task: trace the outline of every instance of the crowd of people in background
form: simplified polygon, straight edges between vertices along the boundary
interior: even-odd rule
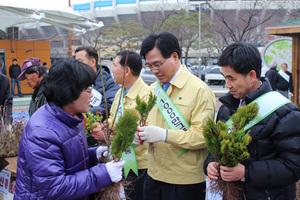
[[[136,108],[135,100],[138,95],[147,102],[150,92],[156,95],[157,100],[147,119],[147,125],[137,127],[132,146],[137,164],[138,174],[130,172],[127,178],[132,183],[131,188],[125,188],[126,199],[135,200],[202,200],[206,199],[206,178],[210,182],[221,178],[225,181],[233,182],[238,181],[242,183],[245,199],[266,199],[291,200],[295,198],[296,192],[295,186],[300,177],[300,128],[294,125],[300,118],[300,110],[294,103],[277,98],[271,101],[285,101],[250,129],[252,140],[248,147],[250,158],[243,160],[235,167],[221,166],[219,171],[214,157],[208,152],[203,134],[203,128],[208,118],[215,119],[216,99],[214,94],[207,84],[189,72],[185,65],[180,62],[182,54],[178,39],[168,31],[156,34],[151,34],[142,42],[140,54],[130,50],[124,50],[117,53],[114,59],[112,69],[104,65],[100,66],[98,54],[94,48],[87,46],[78,47],[75,51],[75,58],[63,59],[54,62],[49,69],[46,62],[41,63],[40,58],[27,58],[20,68],[15,58],[9,69],[11,80],[11,88],[7,76],[0,74],[0,92],[1,114],[12,115],[12,103],[16,82],[18,89],[18,95],[22,97],[20,81],[24,80],[33,90],[29,110],[30,117],[22,136],[19,149],[15,199],[89,199],[90,195],[122,179],[122,168],[126,161],[115,161],[99,164],[99,160],[109,149],[98,144],[107,138],[103,123],[106,119],[110,125],[124,114],[124,110]],[[293,92],[292,75],[287,69],[287,63],[282,63],[278,71],[277,63],[273,63],[262,79],[261,74],[261,57],[256,47],[248,43],[238,42],[229,45],[218,59],[229,92],[218,100],[222,103],[215,120],[226,122],[232,114],[236,113],[238,108],[249,104],[272,91],[277,91],[289,100]],[[83,113],[90,112],[96,114],[99,110],[103,117],[91,131],[93,136],[86,138],[83,121]],[[156,77],[158,81],[149,86],[139,77],[143,66],[141,59]],[[4,63],[0,59],[0,70]]]

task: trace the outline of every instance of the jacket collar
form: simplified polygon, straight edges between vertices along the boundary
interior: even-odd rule
[[[127,97],[131,99],[135,99],[138,94],[139,94],[141,89],[142,89],[141,85],[143,84],[143,81],[141,77],[139,76],[138,78],[133,84],[130,88],[127,94],[126,95]]]
[[[103,73],[106,72],[109,74],[110,74],[110,70],[107,66],[103,65],[102,66]],[[97,68],[97,72],[96,75],[100,74],[100,66],[98,63],[96,67]]]
[[[270,91],[272,91],[272,88],[270,84],[265,78],[261,78],[262,85],[261,83],[261,85],[258,89],[251,93],[246,95],[245,98],[246,105],[250,103],[260,96]],[[239,99],[234,98],[232,94],[229,91],[226,95],[220,98],[219,99],[221,103],[233,110],[236,111],[239,105],[240,101]]]
[[[47,105],[49,112],[56,118],[64,124],[68,126],[69,127],[73,128],[77,126],[77,125],[83,121],[83,115],[81,113],[76,115],[78,118],[75,117],[66,112],[60,107],[51,102]]]
[[[182,66],[183,68],[176,78],[172,84],[173,85],[178,88],[180,89],[183,88],[183,87],[188,80],[190,72],[189,74],[189,72],[185,66],[183,64]]]

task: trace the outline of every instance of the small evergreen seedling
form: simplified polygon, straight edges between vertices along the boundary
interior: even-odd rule
[[[118,121],[115,126],[115,130],[116,136],[111,145],[111,154],[114,158],[115,160],[119,160],[121,157],[123,152],[127,150],[130,146],[131,145],[134,138],[134,135],[137,129],[138,123],[139,118],[134,110],[130,109],[126,109],[128,110],[125,110],[124,115],[119,118]]]
[[[156,102],[156,98],[154,94],[151,91],[149,95],[148,101],[146,104],[146,102],[141,100],[139,95],[137,95],[136,99],[136,103],[137,105],[135,109],[139,112],[140,116],[140,120],[139,124],[140,126],[144,126],[146,125],[146,121],[149,114],[149,113],[154,106]]]
[[[230,117],[232,121],[232,129],[230,130],[228,129],[228,125],[220,121],[215,124],[212,119],[208,119],[207,124],[203,128],[203,132],[208,150],[213,156],[214,154],[215,159],[218,164],[217,168],[220,172],[220,166],[234,167],[238,165],[243,159],[249,158],[250,154],[248,153],[247,146],[251,141],[250,130],[246,132],[244,129],[249,122],[256,117],[259,107],[257,103],[253,103],[243,107],[238,108],[237,112]],[[212,183],[209,189],[217,193],[223,193],[223,198],[233,200],[237,199],[241,199],[242,187],[239,182],[224,182],[220,176],[219,179]]]

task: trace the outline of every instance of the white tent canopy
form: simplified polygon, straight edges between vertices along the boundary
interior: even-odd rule
[[[62,0],[14,0],[4,1],[0,2],[0,18],[1,16],[0,30],[6,32],[6,28],[19,25],[28,23],[32,24],[36,24],[40,25],[47,24],[55,26],[75,32],[83,34],[90,30],[94,30],[102,27],[104,23],[94,21],[82,16],[69,7],[67,2]]]

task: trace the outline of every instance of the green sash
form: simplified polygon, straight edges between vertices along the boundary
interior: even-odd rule
[[[158,108],[165,120],[171,130],[178,130],[183,129],[181,130],[187,131],[188,130],[190,126],[180,112],[176,106],[162,88],[158,81],[156,83],[155,91],[155,95],[157,99],[156,103]],[[182,149],[178,155],[177,157],[181,156],[182,155],[188,151],[188,149]]]
[[[130,170],[131,169],[138,177],[138,171],[136,157],[136,156],[133,145],[132,147],[131,145],[126,151],[122,153],[122,158],[125,162],[124,167],[124,174],[126,180],[128,174]],[[121,99],[120,104],[117,108],[119,109],[116,112],[116,122],[117,122],[119,118],[123,115],[124,111],[123,99],[123,95],[124,89],[123,89],[120,95],[121,95]]]
[[[247,130],[258,123],[269,115],[276,110],[282,106],[288,103],[290,103],[290,101],[278,92],[276,91],[271,91],[259,97],[249,104],[251,104],[257,102],[259,106],[259,108],[257,116],[248,123],[244,128],[244,130]],[[230,119],[225,123],[228,125],[229,129],[230,132],[231,130],[232,124],[232,120]]]

